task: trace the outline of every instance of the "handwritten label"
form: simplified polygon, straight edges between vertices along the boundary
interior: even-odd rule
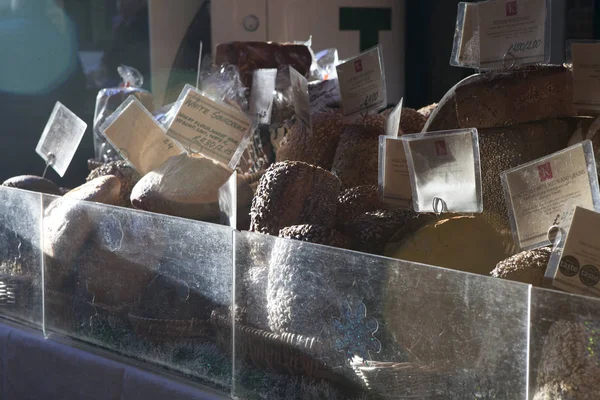
[[[183,150],[178,144],[166,136],[165,131],[142,104],[135,97],[130,96],[101,127],[101,131],[112,145],[125,159],[129,161],[140,174],[144,175],[158,168],[170,157],[181,154]]]
[[[250,99],[250,111],[252,116],[257,120],[259,124],[270,124],[274,97],[277,69],[258,69],[253,72],[253,78]]]
[[[167,131],[167,135],[178,141],[190,152],[197,152],[207,157],[228,165],[232,162],[245,136],[250,132],[251,122],[247,116],[239,111],[219,103],[203,95],[188,85],[180,98],[177,112],[174,119]]]
[[[292,89],[295,114],[309,129],[312,129],[312,124],[310,110],[308,86],[308,82],[306,78],[291,66],[289,67],[290,77],[290,81]]]
[[[57,102],[51,114],[40,139],[36,147],[36,153],[57,172],[59,176],[63,177],[71,162],[81,141],[87,127],[86,123],[61,103]]]
[[[600,110],[600,42],[594,43],[572,43],[571,48],[573,71],[573,103],[575,107],[580,110],[588,110],[593,111]]]
[[[559,289],[578,294],[600,296],[600,232],[598,228],[600,221],[600,214],[581,207],[575,207],[570,226],[562,248],[553,280],[553,286]]]
[[[389,115],[386,120],[385,135],[392,138],[397,138],[399,134],[401,117],[402,110],[403,104],[403,97],[397,105]]]
[[[345,116],[350,116],[379,110],[387,105],[387,98],[384,69],[382,55],[380,46],[377,46],[357,56],[347,60],[336,66],[339,82],[342,106],[343,112]]]
[[[452,131],[434,132],[423,134],[403,135],[401,139],[405,142],[405,147],[413,196],[413,204],[416,212],[441,212],[444,208],[449,212],[461,212],[478,213],[483,211],[483,205],[481,191],[481,174],[479,162],[479,155],[478,134],[476,129],[465,129]],[[438,204],[437,210],[434,204],[434,198]]]
[[[379,159],[380,157],[379,178],[379,185],[382,201],[386,204],[399,208],[409,209],[412,205],[412,191],[409,172],[408,165],[402,140],[394,137],[386,136],[380,136],[379,140],[380,146]]]
[[[480,48],[479,53],[480,57],[479,64],[482,68],[509,68],[513,63],[517,65],[522,64],[541,63],[545,62],[545,26],[547,11],[547,5],[546,0],[489,0],[477,4],[479,19],[479,40]]]
[[[501,178],[503,183],[512,226],[515,244],[522,249],[529,249],[549,244],[547,237],[547,232],[550,227],[558,224],[563,207],[567,203],[587,208],[592,208],[599,197],[597,176],[591,142],[588,140],[551,155],[509,170],[502,173]]]

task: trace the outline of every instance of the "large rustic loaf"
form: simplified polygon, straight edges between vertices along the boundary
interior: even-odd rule
[[[484,128],[508,126],[547,119],[571,116],[575,115],[572,105],[572,94],[571,71],[561,66],[535,66],[519,68],[508,71],[499,71],[473,75],[461,81],[448,91],[431,114],[423,130],[427,132],[463,128]]]
[[[251,214],[251,230],[262,233],[277,235],[281,229],[289,226],[303,224],[315,224],[330,228],[335,220],[335,214],[337,199],[341,184],[340,180],[326,170],[306,163],[293,161],[274,163],[265,173],[261,179],[252,203]]]

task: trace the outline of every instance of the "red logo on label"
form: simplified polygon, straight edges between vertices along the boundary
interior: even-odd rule
[[[447,156],[448,153],[447,152],[446,142],[444,140],[440,140],[435,142],[436,152],[438,157],[443,156]]]
[[[517,1],[511,1],[506,3],[506,16],[508,17],[517,15]]]
[[[551,166],[550,161],[546,163],[538,166],[538,170],[541,183],[542,182],[552,179],[553,175]]]
[[[355,70],[355,72],[361,72],[363,69],[362,65],[362,61],[359,59],[360,60],[355,60],[354,64]]]

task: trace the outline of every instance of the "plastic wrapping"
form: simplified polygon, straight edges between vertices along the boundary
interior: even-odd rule
[[[154,112],[154,100],[152,94],[142,89],[143,81],[142,75],[134,68],[126,66],[119,66],[118,71],[123,80],[120,87],[116,88],[106,88],[99,91],[96,100],[93,131],[95,158],[99,161],[104,162],[121,159],[119,155],[105,139],[99,129],[104,123],[119,107],[130,95],[135,96],[150,112]]]
[[[319,52],[315,55],[315,60],[317,68],[316,74],[311,74],[311,78],[316,75],[317,80],[324,80],[337,79],[337,75],[336,66],[339,62],[338,50],[334,48],[329,48],[331,49],[326,49]]]

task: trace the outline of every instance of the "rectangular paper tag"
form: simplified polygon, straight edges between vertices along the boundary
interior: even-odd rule
[[[380,46],[377,46],[357,56],[344,61],[336,67],[339,82],[342,106],[343,112],[345,116],[350,116],[379,110],[383,108],[387,105],[387,98],[383,60]]]
[[[143,176],[161,166],[168,158],[183,153],[183,149],[178,144],[167,137],[164,128],[159,124],[145,107],[135,97],[130,96],[111,116],[101,127],[100,130],[111,144],[119,153],[126,160]]]
[[[258,69],[253,72],[253,77],[250,98],[250,111],[252,116],[257,120],[259,124],[270,125],[274,97],[277,69]]]
[[[412,208],[412,191],[407,161],[402,139],[388,136],[379,136],[379,189],[383,203],[399,208],[408,209]]]
[[[574,205],[590,208],[600,205],[600,194],[598,190],[598,181],[591,141],[587,140],[583,142],[548,156],[503,172],[501,176],[515,244],[524,250],[539,247],[550,244],[547,237],[547,232],[550,227],[557,224],[565,204],[570,202]]]
[[[404,143],[412,190],[414,210],[418,212],[454,212],[479,213],[483,211],[483,204],[481,190],[481,176],[478,139],[478,133],[476,129],[463,129],[401,136]]]
[[[175,116],[167,131],[167,135],[178,141],[190,152],[197,152],[209,158],[223,163],[234,170],[248,142],[252,126],[252,122],[245,114],[240,111],[211,99],[189,85],[186,85],[177,103]]]
[[[576,109],[595,111],[600,110],[600,41],[593,43],[571,43],[571,53],[573,69],[573,104]]]
[[[36,152],[63,178],[75,154],[87,127],[86,123],[61,103],[57,102],[51,114],[40,139],[36,147]]]
[[[571,222],[565,238],[561,240],[561,246],[553,251],[551,261],[559,265],[549,265],[548,269],[552,269],[556,272],[553,278],[553,286],[559,289],[578,294],[585,295],[600,296],[600,231],[598,227],[600,223],[600,214],[581,207],[575,207]],[[556,251],[561,252],[555,257]]]
[[[385,135],[392,138],[397,138],[399,133],[401,117],[402,110],[403,104],[403,97],[397,105],[389,115],[386,120]]]
[[[309,129],[312,129],[312,124],[310,110],[308,86],[308,82],[306,78],[291,66],[289,67],[290,77],[290,81],[292,89],[295,114]]]
[[[545,40],[547,9],[547,0],[489,0],[477,4],[479,20],[479,64],[481,68],[507,68],[512,65],[539,63],[548,62],[545,52]]]

